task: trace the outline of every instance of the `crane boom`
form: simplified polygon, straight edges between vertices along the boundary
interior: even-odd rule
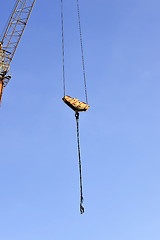
[[[0,40],[0,103],[1,101],[2,90],[1,88],[6,86],[8,83],[11,77],[10,75],[7,76],[11,62],[13,58],[23,33],[26,26],[35,2],[35,0],[17,0],[14,8],[3,35],[2,40]]]

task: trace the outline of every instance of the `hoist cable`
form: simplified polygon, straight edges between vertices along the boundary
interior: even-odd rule
[[[63,83],[64,97],[65,95],[65,63],[64,65],[65,61],[64,55],[65,57],[64,48],[64,27],[63,12],[63,0],[61,0],[61,18],[62,32],[62,50],[63,64]]]
[[[80,13],[79,0],[77,0],[77,4],[78,20],[79,27],[80,41],[81,49],[82,59],[83,73],[84,83],[85,93],[86,103],[88,104],[87,88],[86,77],[85,63],[84,58],[84,53],[83,46],[82,33],[81,24]],[[64,42],[64,24],[63,7],[63,0],[61,0],[61,17],[62,33],[62,49],[63,65],[63,81],[64,97],[65,95],[65,59]]]
[[[80,213],[83,214],[84,212],[84,208],[82,204],[83,204],[83,198],[82,183],[82,169],[81,162],[80,147],[79,132],[79,114],[77,111],[75,114],[77,126],[77,136],[78,150],[79,162],[79,166],[80,182]]]
[[[79,130],[79,113],[77,112],[75,113],[77,128],[77,138],[78,150],[79,164],[79,168],[80,186],[80,213],[83,214],[84,212],[83,201],[83,197],[82,180],[82,169],[81,160],[80,147]],[[81,49],[82,59],[83,71],[84,83],[85,91],[86,103],[88,104],[87,90],[86,79],[85,65],[84,56],[83,46],[82,35],[81,24],[80,17],[80,13],[79,4],[78,0],[77,1],[77,7],[78,17],[79,27],[80,39]],[[62,48],[63,66],[63,81],[64,97],[65,95],[65,59],[64,42],[64,24],[63,7],[63,0],[61,0],[61,16],[62,34]]]
[[[86,103],[88,104],[87,88],[86,79],[85,63],[84,58],[83,42],[82,37],[82,33],[81,24],[80,15],[79,0],[77,0],[77,7],[78,17],[79,27],[80,39],[81,49],[82,59],[83,71],[84,83],[85,91]]]

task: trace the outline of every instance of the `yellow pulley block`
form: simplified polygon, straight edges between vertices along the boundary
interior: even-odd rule
[[[81,102],[77,99],[76,98],[72,98],[69,96],[64,96],[62,99],[70,108],[77,112],[87,111],[88,110],[90,106],[83,102]]]

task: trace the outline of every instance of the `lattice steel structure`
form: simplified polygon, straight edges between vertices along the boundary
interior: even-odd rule
[[[9,19],[7,26],[5,29],[4,34],[1,40],[0,41],[0,81],[4,88],[7,85],[11,77],[11,75],[7,75],[10,65],[23,33],[27,23],[32,10],[35,2],[35,0],[17,0],[14,8]],[[1,100],[1,95],[0,97],[0,102]],[[2,92],[0,89],[0,93]]]

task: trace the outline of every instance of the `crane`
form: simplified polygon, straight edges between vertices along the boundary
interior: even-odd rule
[[[10,65],[11,63],[23,33],[26,26],[36,0],[16,0],[15,5],[12,11],[7,24],[3,31],[2,38],[0,38],[0,106],[1,104],[2,96],[3,92],[3,88],[6,87],[11,78],[11,75],[9,71]],[[83,202],[82,183],[81,157],[80,151],[79,128],[79,112],[84,112],[88,110],[90,106],[88,104],[87,91],[85,71],[84,56],[83,51],[82,36],[80,18],[79,1],[77,0],[77,7],[79,27],[82,58],[83,73],[86,102],[81,102],[77,99],[65,95],[65,82],[64,59],[64,45],[63,22],[63,0],[61,0],[61,12],[62,34],[62,41],[63,63],[63,79],[64,95],[63,100],[71,109],[75,111],[75,114],[77,126],[77,133],[78,153],[79,161],[80,183],[80,211],[82,215],[84,212],[84,207],[82,206]]]
[[[1,103],[2,96],[3,92],[3,88],[7,86],[8,83],[11,78],[11,74],[9,72],[10,65],[15,53],[23,33],[26,26],[31,13],[34,5],[35,4],[35,0],[16,0],[15,5],[12,12],[5,29],[0,40],[0,105]]]

